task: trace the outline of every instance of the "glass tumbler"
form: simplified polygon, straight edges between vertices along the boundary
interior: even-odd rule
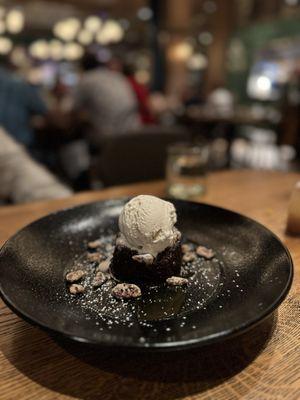
[[[166,169],[167,191],[170,197],[182,199],[190,199],[201,196],[205,193],[206,187],[206,178],[209,156],[209,148],[207,144],[199,144],[179,143],[168,147],[168,153]]]

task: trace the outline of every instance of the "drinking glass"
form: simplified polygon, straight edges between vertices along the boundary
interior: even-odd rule
[[[206,187],[206,176],[209,157],[209,149],[208,145],[204,143],[198,144],[181,143],[170,146],[168,149],[168,153],[166,170],[167,188],[168,195],[175,198],[184,199],[188,199],[201,196],[205,193]]]

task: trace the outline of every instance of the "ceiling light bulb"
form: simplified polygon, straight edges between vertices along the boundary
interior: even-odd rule
[[[20,32],[23,30],[25,21],[23,12],[20,10],[12,10],[7,13],[6,20],[6,24],[8,32],[15,34]]]
[[[118,42],[122,40],[124,36],[124,31],[121,25],[116,21],[112,20],[108,20],[104,23],[103,27],[97,36],[97,41],[102,44],[106,44],[110,42],[114,42],[114,43]]]
[[[4,37],[0,37],[0,54],[5,55],[3,54],[8,54],[12,49],[13,45],[12,41],[8,38]]]
[[[84,51],[81,45],[77,43],[73,42],[69,43],[67,43],[64,48],[64,58],[71,61],[77,60],[81,58],[84,52]]]
[[[78,42],[82,44],[83,45],[88,45],[92,43],[93,39],[93,35],[89,30],[85,29],[84,29],[80,31],[77,37]]]
[[[79,30],[81,25],[79,20],[75,18],[68,18],[68,19],[57,22],[54,26],[54,34],[59,38],[65,41],[70,41],[74,40],[74,39],[77,34]]]
[[[55,60],[60,60],[63,58],[63,54],[64,50],[62,42],[61,42],[58,40],[54,39],[49,42],[49,49],[50,57]]]
[[[99,17],[95,16],[90,16],[85,20],[85,24],[84,25],[87,30],[93,33],[94,33],[98,32],[102,25],[102,21]]]
[[[188,59],[187,64],[188,68],[192,70],[200,70],[206,68],[207,64],[208,64],[207,57],[204,55],[200,53],[196,54],[194,54]]]
[[[193,51],[193,49],[190,43],[182,41],[173,45],[169,50],[169,57],[174,60],[179,61],[185,61],[192,55]]]
[[[110,40],[105,31],[106,30],[101,30],[96,36],[96,40],[99,44],[103,45],[107,45],[110,41]]]
[[[30,53],[33,57],[44,60],[50,57],[50,51],[48,42],[44,40],[37,40],[30,45],[29,50]]]

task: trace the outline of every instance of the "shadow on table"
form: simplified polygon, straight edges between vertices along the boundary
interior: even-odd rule
[[[53,340],[40,330],[22,322],[23,327],[15,330],[10,349],[3,349],[4,354],[12,364],[30,379],[47,388],[59,393],[86,400],[145,399],[150,400],[155,399],[168,400],[203,392],[222,383],[242,370],[257,357],[266,346],[276,325],[277,314],[274,314],[258,326],[242,335],[222,343],[199,349],[169,353],[130,353],[122,351],[114,352],[107,350],[96,350],[87,346],[67,341]],[[255,381],[259,380],[262,370],[256,369]]]

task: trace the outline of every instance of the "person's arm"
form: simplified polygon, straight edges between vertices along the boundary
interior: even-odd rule
[[[73,192],[61,183],[46,169],[32,159],[25,150],[25,149],[12,139],[4,130],[0,128],[0,198],[5,199],[9,199],[15,203],[20,203],[38,200],[50,199],[69,196]]]

